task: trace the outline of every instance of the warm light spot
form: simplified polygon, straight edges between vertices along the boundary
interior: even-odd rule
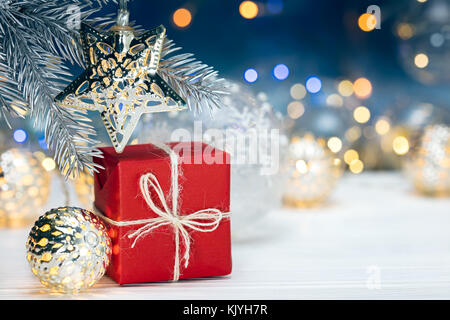
[[[358,159],[352,160],[349,166],[349,169],[352,173],[357,174],[361,173],[363,171],[364,167],[364,165],[362,161]]]
[[[353,116],[356,122],[361,123],[365,123],[369,121],[371,116],[370,111],[367,107],[363,106],[360,106],[356,108],[353,113]]]
[[[173,21],[175,25],[181,28],[187,27],[191,22],[192,20],[192,16],[191,12],[187,9],[183,8],[180,8],[175,11],[173,15]]]
[[[376,18],[373,14],[368,13],[364,13],[359,17],[358,22],[360,29],[366,32],[373,31],[371,30],[375,29],[377,23]]]
[[[351,96],[353,93],[353,84],[351,81],[347,80],[342,80],[338,85],[338,90],[341,95],[345,97]]]
[[[343,100],[341,96],[337,94],[332,94],[328,96],[326,100],[327,105],[334,107],[342,107],[343,105]]]
[[[304,106],[301,102],[297,101],[294,101],[288,104],[287,112],[290,118],[293,119],[297,119],[301,117],[304,114],[305,110]]]
[[[370,96],[372,91],[372,87],[371,83],[368,79],[364,78],[358,78],[354,83],[353,88],[355,95],[359,98],[366,98]]]
[[[415,55],[414,61],[415,65],[419,68],[426,68],[429,63],[429,59],[427,55],[423,53],[422,53]]]
[[[290,92],[291,97],[294,99],[300,100],[304,98],[307,92],[306,93],[306,88],[301,84],[297,83],[299,84],[295,84],[291,87]]]
[[[393,140],[392,145],[394,152],[398,155],[405,155],[409,150],[409,143],[406,137],[402,136],[398,136]]]
[[[411,38],[414,34],[413,28],[410,24],[406,23],[401,23],[403,24],[399,24],[397,28],[397,34],[401,39],[406,40]]]
[[[350,142],[353,142],[357,140],[361,137],[361,128],[357,126],[355,126],[350,128],[346,131],[345,136]]]
[[[388,133],[390,129],[390,124],[388,120],[386,119],[379,119],[376,123],[375,128],[376,132],[380,135],[384,135]]]
[[[301,173],[302,174],[304,174],[308,172],[308,168],[307,163],[303,160],[298,160],[296,163],[296,167],[297,171]]]
[[[416,0],[420,3],[424,3],[428,0]]]
[[[239,7],[239,11],[242,17],[246,18],[247,19],[251,19],[255,18],[258,14],[259,9],[256,3],[252,1],[243,1],[240,5]]]
[[[335,153],[339,152],[342,148],[342,141],[337,137],[330,137],[332,138],[328,139],[327,145],[330,150]]]
[[[352,149],[348,149],[344,154],[344,161],[348,164],[350,165],[353,160],[355,160],[359,159],[359,155],[357,151]]]
[[[42,164],[43,168],[47,171],[51,171],[55,169],[56,168],[56,164],[53,158],[48,157],[44,159],[41,164]]]

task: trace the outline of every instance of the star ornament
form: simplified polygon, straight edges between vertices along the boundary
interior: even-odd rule
[[[86,69],[55,98],[55,102],[62,107],[76,108],[84,110],[92,110],[100,112],[101,117],[115,150],[119,153],[123,152],[141,116],[146,113],[163,112],[186,109],[186,103],[157,73],[166,30],[163,25],[137,36],[131,27],[116,25],[107,32],[101,32],[85,24],[81,24],[80,33]]]

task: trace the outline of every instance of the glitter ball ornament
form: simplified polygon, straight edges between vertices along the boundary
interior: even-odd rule
[[[293,137],[288,149],[289,177],[285,189],[283,199],[285,205],[292,207],[309,207],[321,204],[329,195],[335,186],[338,179],[342,173],[342,165],[341,160],[332,156],[325,146],[325,142],[320,139],[316,139],[311,135],[305,135],[303,138]]]
[[[79,176],[73,181],[74,185],[75,192],[79,201],[83,207],[89,209],[93,209],[94,195],[94,176],[85,171],[82,172],[80,172]]]
[[[37,276],[43,285],[58,292],[74,292],[89,288],[97,282],[104,274],[109,264],[111,255],[111,241],[107,233],[106,228],[101,220],[89,211],[83,209],[70,207],[61,207],[47,212],[38,219],[30,232],[27,244],[27,257],[33,274]]]
[[[48,172],[42,167],[37,159],[29,152],[13,148],[3,152],[0,156],[0,225],[11,227],[18,227],[33,221],[37,217],[36,213],[37,209],[45,204],[48,200],[50,185],[50,178]]]
[[[450,196],[450,127],[443,125],[434,125],[427,128],[422,138],[419,146],[410,160],[406,162],[405,166],[407,174],[411,179],[416,189],[421,193],[432,196]]]

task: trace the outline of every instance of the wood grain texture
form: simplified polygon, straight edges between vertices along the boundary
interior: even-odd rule
[[[233,273],[230,277],[181,281],[177,283],[155,283],[121,287],[105,276],[92,290],[73,296],[51,294],[43,288],[31,273],[25,258],[25,243],[28,229],[0,230],[0,299],[332,299],[450,299],[450,199],[435,199],[422,197],[413,193],[407,180],[398,173],[365,173],[359,176],[345,176],[330,200],[324,207],[299,211],[288,209],[272,212],[251,231],[245,232],[245,237],[235,239],[233,246]],[[53,205],[61,205],[61,195],[52,195]]]

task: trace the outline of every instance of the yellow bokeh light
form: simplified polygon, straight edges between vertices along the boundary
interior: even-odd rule
[[[411,38],[414,34],[414,31],[413,26],[407,23],[402,23],[397,26],[397,34],[401,39],[406,40]]]
[[[345,136],[350,142],[353,142],[357,140],[361,137],[361,128],[357,126],[355,126],[350,128],[346,131]]]
[[[348,164],[350,165],[352,161],[357,160],[359,159],[359,155],[357,151],[352,149],[348,149],[344,154],[344,161]]]
[[[390,124],[388,120],[386,119],[380,119],[376,122],[375,129],[376,131],[379,135],[383,135],[387,134],[390,130]]]
[[[240,5],[239,7],[239,11],[242,17],[246,18],[247,19],[252,19],[256,17],[258,15],[259,9],[256,3],[252,1],[243,1]]]
[[[349,166],[349,169],[352,173],[357,174],[361,173],[364,169],[364,165],[362,161],[358,159],[352,160]]]
[[[187,27],[191,23],[192,19],[192,15],[190,11],[188,9],[184,8],[180,8],[175,11],[173,15],[173,21],[175,25],[181,28]]]
[[[405,155],[409,150],[409,143],[407,138],[403,136],[398,136],[393,140],[392,145],[392,147],[394,151],[397,155]]]
[[[296,163],[296,168],[299,173],[304,174],[308,172],[308,167],[307,163],[303,160],[298,160]]]
[[[334,107],[342,107],[344,102],[341,96],[337,94],[332,94],[328,96],[326,100],[327,105]]]
[[[424,3],[428,0],[416,0],[421,3]]]
[[[347,80],[342,80],[338,85],[338,90],[341,95],[345,97],[351,96],[353,93],[353,84],[351,81]]]
[[[429,59],[427,55],[423,53],[420,53],[415,56],[414,61],[415,65],[419,68],[423,68],[427,67],[429,63]]]
[[[335,153],[339,152],[342,148],[342,140],[337,137],[330,137],[332,138],[328,139],[327,145],[330,150]]]
[[[42,164],[43,168],[47,171],[51,171],[55,169],[56,168],[56,164],[53,158],[48,157],[44,159],[41,164]]]
[[[290,118],[293,119],[297,119],[301,117],[304,114],[305,110],[304,106],[301,102],[297,101],[294,101],[288,104],[287,112]]]
[[[355,94],[358,98],[366,98],[370,96],[372,92],[372,87],[371,83],[368,79],[364,78],[360,78],[355,81],[353,85],[353,89]]]
[[[307,92],[305,88],[302,84],[295,84],[291,87],[290,92],[290,94],[293,99],[300,100],[304,98]]]
[[[367,32],[371,31],[375,29],[377,23],[376,18],[373,14],[367,13],[365,13],[361,15],[358,20],[358,24],[361,30]]]
[[[370,111],[367,107],[363,106],[360,106],[356,108],[353,113],[353,116],[356,122],[361,123],[365,123],[369,121],[371,116]]]

